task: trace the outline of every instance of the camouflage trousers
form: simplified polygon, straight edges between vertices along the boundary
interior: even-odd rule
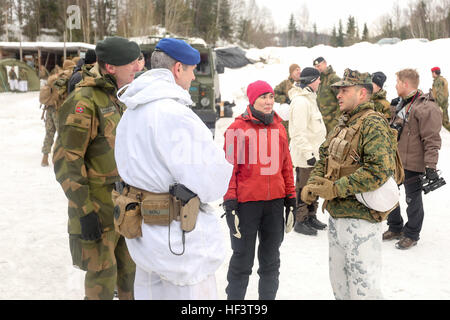
[[[90,300],[113,300],[115,287],[117,288],[119,300],[130,300],[134,299],[134,283],[136,267],[128,251],[124,237],[113,230],[102,233],[102,240],[94,241],[85,241],[80,239],[80,235],[69,235],[70,248],[74,267],[78,267],[86,272],[85,281],[85,299]]]
[[[54,137],[57,130],[57,114],[54,107],[46,107],[45,116],[45,130],[46,130],[42,151],[43,154],[49,154],[51,151],[52,146],[54,142]]]
[[[381,291],[381,280],[382,258],[381,254],[382,238],[382,223],[374,223],[361,219],[341,218],[335,219],[330,216],[329,223],[329,272],[332,289],[337,300],[346,300],[383,299]]]
[[[442,106],[442,104],[440,107],[443,113],[443,119],[442,123],[443,127],[450,131],[450,125],[448,111],[448,103],[446,106]]]

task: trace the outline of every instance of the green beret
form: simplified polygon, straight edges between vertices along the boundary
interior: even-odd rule
[[[125,38],[115,36],[113,37],[109,37],[97,43],[95,50],[98,60],[102,61],[108,64],[116,66],[120,66],[128,64],[132,62],[138,58],[141,52],[139,47],[137,43],[129,40]]]
[[[335,87],[345,87],[358,85],[369,84],[371,85],[372,83],[371,75],[368,73],[361,73],[356,70],[352,70],[347,68],[344,72],[344,75],[342,80],[335,83],[330,86]]]

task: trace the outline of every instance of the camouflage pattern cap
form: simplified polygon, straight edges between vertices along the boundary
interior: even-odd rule
[[[344,75],[342,80],[335,83],[330,86],[335,87],[346,87],[351,86],[368,84],[371,85],[372,83],[372,79],[370,74],[366,72],[367,73],[361,73],[358,71],[347,68],[344,72]]]

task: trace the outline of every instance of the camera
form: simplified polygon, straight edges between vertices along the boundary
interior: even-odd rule
[[[397,141],[399,140],[403,129],[403,123],[399,122],[392,122],[389,126],[397,131]]]
[[[421,175],[419,176],[422,187],[422,189],[424,192],[424,194],[426,194],[439,188],[446,184],[446,182],[443,177],[438,177],[437,179],[431,180],[426,177],[426,175]]]

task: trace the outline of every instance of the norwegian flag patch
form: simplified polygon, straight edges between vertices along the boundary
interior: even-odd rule
[[[84,109],[86,108],[79,106],[76,107],[76,112],[79,113],[84,113]]]

